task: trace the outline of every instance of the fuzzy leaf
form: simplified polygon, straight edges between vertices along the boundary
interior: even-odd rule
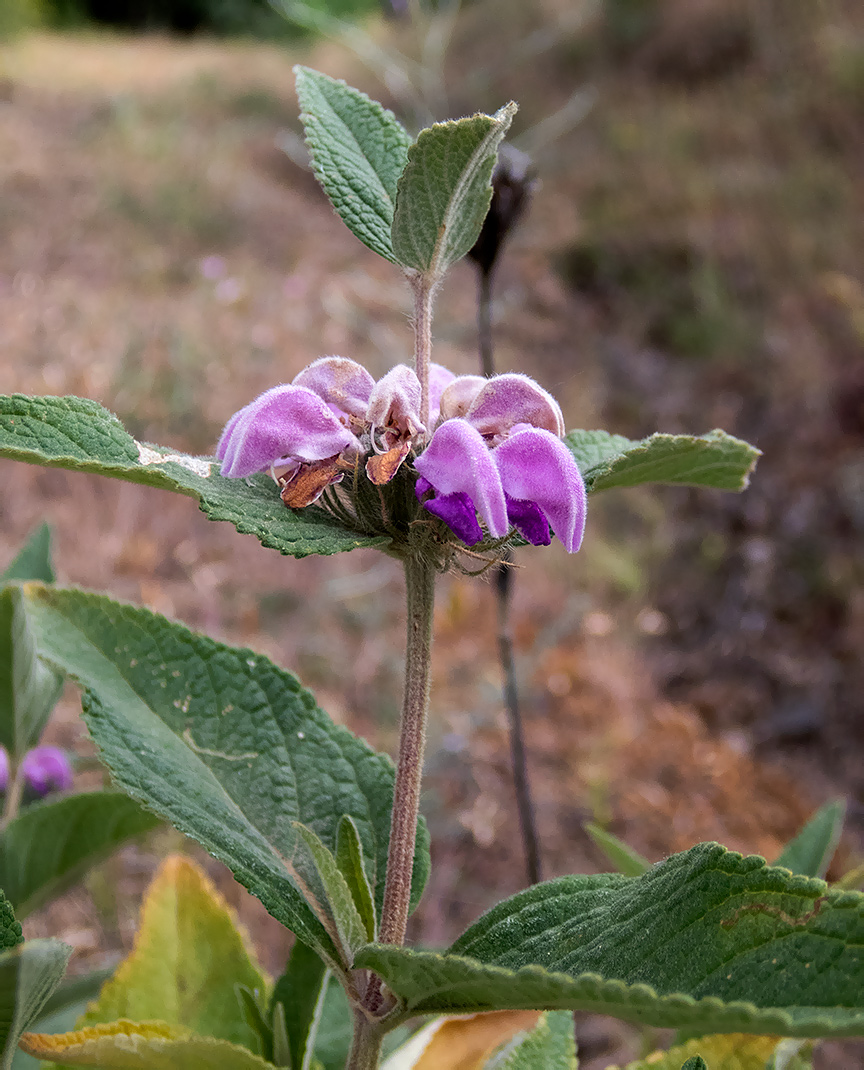
[[[354,965],[377,971],[411,1013],[468,1013],[496,1007],[590,1010],[644,1023],[713,1032],[761,1032],[793,1036],[848,1036],[864,1034],[864,894],[828,891],[824,882],[768,866],[762,858],[739,856],[716,844],[702,844],[656,865],[638,879],[614,875],[564,877],[532,887],[491,909],[443,955],[373,945],[358,952]]]
[[[59,697],[63,684],[62,676],[42,662],[38,657],[32,633],[20,603],[20,595],[16,586],[0,587],[0,743],[17,763],[37,743]]]
[[[14,912],[12,904],[3,891],[0,889],[0,953],[14,948],[23,942],[22,927]]]
[[[41,939],[20,943],[12,949],[0,953],[0,1054],[0,1070],[9,1070],[21,1033],[35,1021],[62,978],[72,949],[58,940]]]
[[[0,577],[0,585],[13,581],[26,580],[39,580],[46,583],[53,583],[55,578],[51,555],[51,529],[47,523],[43,523],[33,531],[25,544]]]
[[[374,941],[377,934],[377,928],[375,904],[366,874],[362,846],[356,825],[349,815],[344,815],[339,824],[337,832],[336,861],[350,889],[356,907],[362,919],[368,941]]]
[[[487,1070],[577,1070],[578,1064],[572,1012],[566,1011],[546,1012],[533,1030],[513,1043],[512,1050],[487,1065]]]
[[[160,1022],[134,1022],[121,1020],[64,1034],[26,1034],[22,1041],[22,1049],[36,1058],[52,1060],[56,1065],[94,1067],[103,1070],[192,1070],[267,1070],[272,1070],[272,1065],[243,1047],[208,1036],[198,1036],[185,1029]]]
[[[298,64],[294,69],[303,125],[315,175],[339,215],[358,239],[375,252],[391,261],[395,261],[391,236],[398,179],[405,167],[411,138],[393,114],[361,92],[343,82]]]
[[[584,824],[583,828],[595,844],[615,867],[617,871],[626,876],[633,877],[639,876],[650,868],[651,863],[622,840],[595,824],[590,822]]]
[[[227,864],[239,881],[262,901],[269,912],[337,964],[339,960],[331,940],[294,885],[288,863],[296,844],[295,820],[309,827],[333,850],[340,818],[349,812],[358,827],[376,900],[383,896],[394,774],[391,760],[331,721],[294,676],[254,652],[225,646],[143,609],[120,604],[102,596],[29,584],[23,589],[42,655],[63,668],[85,688],[84,715],[104,761],[122,787]],[[419,899],[428,871],[428,834],[422,821],[418,829],[413,902]]]
[[[251,957],[231,910],[201,870],[189,859],[174,855],[163,862],[146,894],[134,949],[118,968],[80,1022],[80,1028],[127,1019],[139,1021],[155,1020],[254,1049],[258,1036],[248,1027],[232,987],[236,983],[263,992],[267,981]]]
[[[573,430],[564,439],[573,454],[590,493],[617,487],[629,487],[647,483],[678,484],[737,491],[745,489],[760,454],[752,445],[716,429],[702,436],[658,434],[636,441],[602,431]]]
[[[143,445],[132,438],[114,415],[94,401],[75,397],[33,397],[13,395],[0,397],[0,457],[47,466],[94,473],[185,494],[197,500],[200,508],[211,520],[231,522],[239,532],[254,534],[262,544],[290,556],[327,555],[359,548],[386,544],[386,539],[361,535],[341,526],[314,505],[299,511],[288,510],[282,503],[277,488],[269,476],[259,474],[247,480],[222,478],[217,460],[186,455],[165,447]]]
[[[436,1019],[412,1036],[389,1056],[383,1065],[382,1070],[483,1070],[489,1058],[517,1037],[521,1039],[535,1026],[542,1015],[534,1011],[498,1011],[462,1017]]]
[[[277,981],[271,998],[270,1011],[275,1023],[277,1012],[276,1007],[282,1005],[292,1067],[303,1067],[307,1048],[311,1039],[314,1047],[314,1034],[316,1022],[316,1012],[322,999],[322,993],[327,980],[327,971],[320,957],[302,941],[296,940],[292,949],[285,972]]]
[[[715,1070],[765,1070],[766,1064],[773,1056],[782,1039],[776,1036],[758,1036],[734,1033],[704,1036],[673,1047],[664,1052],[654,1052],[646,1058],[629,1063],[623,1070],[682,1070],[686,1067],[691,1070],[700,1065]],[[617,1066],[607,1070],[621,1070]]]
[[[791,841],[784,848],[774,865],[786,867],[795,873],[816,877],[824,877],[840,838],[845,817],[846,805],[844,799],[837,799],[820,808]]]
[[[392,231],[393,253],[401,266],[422,273],[432,284],[440,279],[449,267],[468,252],[477,240],[492,198],[491,178],[499,145],[511,123],[517,107],[511,102],[493,116],[478,114],[468,118],[436,124],[422,131],[408,151],[407,163],[399,181]]]

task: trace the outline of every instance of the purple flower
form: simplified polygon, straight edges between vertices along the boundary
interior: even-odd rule
[[[8,754],[4,748],[0,748],[0,792],[5,792],[8,786],[10,770]]]
[[[466,545],[474,545],[484,538],[477,513],[492,538],[504,537],[512,524],[532,545],[547,545],[550,541],[550,527],[571,554],[579,549],[584,529],[586,505],[584,482],[574,459],[560,437],[565,429],[560,408],[551,396],[526,375],[507,374],[485,380],[472,375],[454,379],[443,392],[440,405],[440,422],[425,452],[416,459],[415,467],[420,476],[415,490],[425,509],[441,518]]]
[[[37,747],[26,754],[22,762],[21,771],[26,785],[38,795],[43,796],[53,791],[65,791],[72,787],[73,777],[71,765],[64,751],[56,747],[46,745]]]

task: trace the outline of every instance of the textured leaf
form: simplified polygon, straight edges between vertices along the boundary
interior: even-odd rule
[[[39,634],[40,651],[85,686],[84,715],[106,763],[118,782],[133,796],[190,835],[231,868],[238,880],[262,901],[270,912],[304,940],[338,961],[331,941],[293,884],[287,864],[297,841],[292,822],[305,823],[332,851],[341,815],[349,812],[358,827],[377,902],[383,894],[394,776],[392,761],[331,721],[294,676],[251,651],[227,647],[149,612],[99,596],[30,584],[25,587],[29,617]],[[418,830],[413,899],[416,904],[429,871],[428,834],[422,820]]]
[[[682,1066],[681,1070],[708,1070],[705,1061],[699,1056],[694,1056],[686,1061],[686,1063]]]
[[[306,899],[324,925],[340,952],[343,965],[349,971],[354,953],[368,941],[368,936],[347,882],[340,870],[333,854],[312,831],[299,823],[295,823],[297,842],[292,858],[292,869],[298,877]]]
[[[66,978],[45,1003],[35,1020],[28,1025],[28,1029],[42,1033],[62,1033],[74,1029],[77,1021],[85,1012],[90,1001],[96,997],[103,984],[111,974],[111,970],[100,970],[78,977]],[[19,1048],[15,1051],[10,1070],[40,1070],[42,1063]]]
[[[541,1013],[534,1011],[500,1011],[455,1018],[441,1018],[431,1022],[390,1055],[381,1070],[483,1070],[490,1056],[505,1046],[517,1036],[522,1037],[537,1024]]]
[[[273,1066],[246,1049],[226,1041],[192,1034],[187,1030],[160,1022],[135,1023],[122,1020],[116,1022],[58,1035],[29,1033],[22,1040],[23,1049],[37,1058],[52,1060],[56,1065],[94,1067],[106,1070],[225,1070],[269,1070]]]
[[[604,854],[609,861],[616,867],[617,871],[628,877],[636,877],[650,869],[651,863],[627,844],[599,826],[590,822],[584,824],[583,827],[594,843]]]
[[[390,261],[395,261],[391,236],[398,179],[405,167],[411,138],[392,113],[344,82],[302,66],[295,66],[296,85],[307,142],[311,152],[313,171],[337,212],[355,236],[372,250]]]
[[[19,1035],[37,1019],[45,1004],[62,979],[71,950],[68,946],[54,939],[42,939],[25,942],[0,954],[0,1054],[0,1070],[8,1070],[17,1046]]]
[[[368,941],[374,941],[377,934],[377,928],[375,904],[366,874],[362,844],[355,824],[350,816],[344,815],[339,824],[337,832],[336,861],[349,887],[356,907],[362,920]]]
[[[15,586],[0,587],[0,743],[17,764],[31,747],[37,743],[60,694],[63,683],[62,676],[39,660],[33,637],[20,601],[20,593]]]
[[[310,1039],[314,1045],[314,1029],[317,1009],[327,980],[327,971],[320,957],[300,940],[296,940],[292,949],[285,972],[278,980],[274,988],[270,1006],[271,1016],[275,1016],[277,1004],[283,1006],[292,1067],[302,1067]],[[350,1010],[345,1012],[350,1021]]]
[[[48,466],[94,473],[181,493],[196,499],[209,520],[231,522],[239,532],[254,534],[263,545],[296,557],[334,553],[386,543],[386,539],[361,535],[342,527],[314,506],[298,511],[288,510],[282,503],[276,486],[267,475],[256,475],[247,480],[222,478],[215,459],[188,456],[165,447],[144,445],[131,438],[116,417],[94,401],[73,397],[32,397],[13,395],[0,397],[0,457]]]
[[[33,531],[25,544],[0,577],[0,585],[11,581],[26,580],[37,580],[47,583],[53,583],[55,578],[51,555],[51,529],[47,523],[43,523]]]
[[[475,244],[490,205],[492,194],[491,178],[499,145],[511,123],[517,107],[511,102],[493,116],[478,114],[468,118],[436,124],[422,132],[408,151],[407,163],[399,180],[392,232],[393,251],[398,262],[404,267],[421,273],[434,283]]]
[[[577,1070],[578,1064],[572,1011],[545,1012],[535,1028],[524,1037],[514,1042],[511,1051],[503,1054],[503,1058],[496,1059],[488,1064],[487,1070]]]
[[[202,871],[188,859],[174,855],[163,862],[145,896],[134,949],[118,968],[79,1024],[83,1027],[126,1019],[138,1021],[155,1020],[254,1049],[258,1038],[245,1021],[233,989],[235,983],[263,992],[267,982],[250,955],[230,909]]]
[[[638,879],[614,875],[564,877],[531,888],[492,908],[442,956],[374,945],[359,952],[354,965],[376,970],[411,1013],[453,1013],[512,1007],[588,1010],[659,1026],[697,1028],[705,1032],[761,1032],[793,1036],[847,1036],[864,1034],[864,896],[855,892],[830,892],[822,881],[790,874],[755,857],[743,857],[714,844],[703,844],[656,865]]]
[[[32,805],[12,821],[0,835],[0,886],[7,894],[19,917],[24,917],[74,884],[86,870],[108,855],[124,842],[157,826],[160,822],[127,796],[117,792],[93,792],[69,796]]]
[[[648,483],[679,484],[739,491],[747,486],[760,452],[748,443],[716,429],[703,436],[655,434],[636,442],[604,431],[573,430],[564,438],[579,466],[589,493],[616,487],[628,487]]]
[[[703,1067],[707,1066],[711,1070],[765,1070],[766,1063],[773,1055],[781,1040],[776,1036],[757,1036],[742,1034],[721,1034],[701,1037],[673,1047],[665,1052],[655,1052],[646,1058],[628,1064],[623,1070],[683,1070],[684,1066],[691,1068],[699,1065],[693,1061],[701,1058]],[[620,1070],[616,1066],[607,1070]]]
[[[795,873],[816,877],[824,877],[840,838],[845,817],[846,805],[844,799],[837,799],[820,808],[800,831],[784,848],[774,865],[786,867]]]
[[[0,890],[0,953],[9,950],[17,946],[23,941],[23,937],[21,925],[15,915],[12,904],[4,893]]]

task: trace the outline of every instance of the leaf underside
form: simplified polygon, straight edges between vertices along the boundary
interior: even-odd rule
[[[58,940],[50,939],[26,941],[0,954],[0,1070],[8,1070],[15,1052],[20,1034],[33,1023],[62,979],[72,949]]]

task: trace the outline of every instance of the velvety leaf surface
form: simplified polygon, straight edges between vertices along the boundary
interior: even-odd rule
[[[824,877],[835,851],[841,835],[845,816],[846,806],[844,799],[837,799],[820,808],[795,837],[786,845],[774,864],[788,868],[794,873],[817,877]]]
[[[32,397],[13,395],[0,397],[0,457],[77,471],[85,471],[185,494],[197,500],[202,511],[212,520],[232,523],[239,532],[254,534],[262,544],[290,556],[327,555],[362,547],[381,545],[387,540],[363,536],[343,528],[314,506],[295,512],[284,507],[277,488],[268,475],[255,475],[247,480],[222,478],[217,460],[186,455],[169,448],[142,444],[133,439],[115,416],[94,401],[75,397]]]
[[[41,652],[83,684],[85,719],[106,763],[124,790],[199,842],[231,868],[238,880],[263,902],[269,911],[303,939],[338,961],[332,942],[292,882],[288,864],[297,842],[294,821],[310,827],[332,851],[341,815],[350,814],[358,828],[376,901],[383,896],[394,772],[391,760],[331,721],[294,676],[253,651],[227,647],[146,610],[117,603],[102,596],[29,584],[25,588],[29,617],[38,633]],[[428,872],[428,832],[421,822],[415,859],[414,902],[418,900]]]
[[[702,1037],[674,1047],[665,1052],[655,1052],[646,1058],[629,1063],[623,1070],[679,1070],[695,1058],[701,1058],[710,1070],[763,1070],[780,1042],[780,1038],[775,1036],[757,1036],[742,1034],[721,1034]],[[620,1070],[616,1066],[607,1070]]]
[[[37,1019],[45,1004],[62,979],[72,949],[54,938],[22,942],[12,949],[0,953],[0,1070],[9,1070],[21,1033]]]
[[[489,1065],[488,1070],[577,1070],[578,1065],[573,1014],[568,1011],[546,1012],[533,1030],[513,1044],[512,1050]]]
[[[752,445],[717,429],[702,436],[657,434],[635,441],[603,431],[573,430],[564,439],[576,459],[589,493],[616,487],[628,487],[648,483],[679,484],[737,491],[745,489],[760,454]]]
[[[63,683],[62,676],[39,659],[29,625],[20,603],[20,594],[15,586],[0,587],[0,743],[17,762],[38,742],[45,725],[59,697]]]
[[[234,992],[235,983],[264,992],[267,981],[250,956],[243,934],[238,931],[235,916],[203,872],[189,859],[174,855],[163,862],[145,896],[134,949],[118,968],[79,1024],[82,1028],[125,1019],[137,1021],[157,1020],[198,1033],[255,1049],[258,1037],[247,1025]]]
[[[47,583],[53,583],[55,578],[51,556],[51,529],[47,523],[43,523],[33,531],[25,544],[0,577],[0,585],[11,581],[26,580],[37,580]]]
[[[22,928],[15,915],[12,904],[2,890],[0,890],[0,952],[14,948],[23,941]]]
[[[740,856],[715,844],[703,844],[656,865],[642,876],[563,877],[531,888],[492,908],[442,956],[375,946],[361,950],[354,964],[375,969],[413,1013],[468,1012],[496,1007],[541,1007],[591,1010],[654,1025],[698,1028],[706,1032],[765,1032],[789,1036],[854,1035],[864,1034],[864,896],[855,892],[830,892],[823,882],[768,866],[762,858]]]
[[[344,82],[302,66],[295,66],[296,85],[304,128],[315,174],[337,212],[357,238],[375,252],[391,261],[395,261],[391,236],[398,179],[405,167],[411,138],[392,113]]]
[[[399,181],[392,231],[393,253],[402,266],[423,273],[431,282],[439,279],[451,264],[466,254],[476,241],[489,208],[492,195],[491,178],[499,145],[512,121],[517,106],[511,102],[493,116],[478,114],[468,118],[436,124],[422,131],[408,151],[407,163]]]
[[[273,1066],[244,1048],[226,1041],[192,1034],[187,1030],[160,1022],[136,1023],[123,1020],[59,1035],[29,1033],[21,1042],[24,1050],[38,1058],[52,1060],[56,1065],[95,1067],[104,1070],[193,1070],[257,1070],[269,1070]]]
[[[124,842],[157,826],[160,820],[142,809],[134,800],[119,792],[92,792],[74,795],[31,805],[14,819],[0,835],[0,888],[4,889],[19,917],[24,917],[74,884],[86,870],[108,855]]]
[[[349,816],[345,815],[340,821],[337,832],[336,862],[347,883],[357,910],[362,920],[367,939],[365,942],[374,941],[377,934],[377,924],[375,904],[369,884],[363,854],[363,847],[355,824]]]

